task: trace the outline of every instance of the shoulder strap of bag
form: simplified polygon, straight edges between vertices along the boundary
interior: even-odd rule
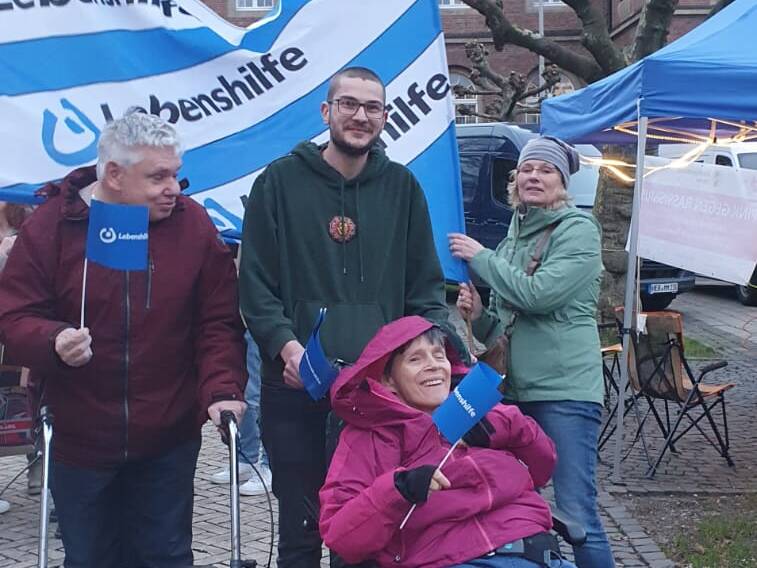
[[[559,220],[547,226],[540,236],[530,260],[526,268],[525,274],[531,277],[540,265],[542,256],[547,243],[550,237],[560,222]],[[504,330],[503,335],[508,338],[511,336],[513,328],[520,312],[512,308],[511,318]]]
[[[541,263],[542,256],[547,243],[551,235],[560,222],[558,220],[557,222],[550,224],[542,233],[536,245],[530,260],[526,268],[526,275],[532,276]]]

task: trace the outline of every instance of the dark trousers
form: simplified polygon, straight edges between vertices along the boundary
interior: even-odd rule
[[[322,543],[313,509],[318,507],[318,492],[324,482],[327,467],[326,456],[326,422],[329,410],[326,401],[314,402],[305,391],[274,389],[263,384],[261,396],[261,414],[262,438],[271,465],[273,494],[278,498],[279,512],[278,568],[318,568],[320,564]]]
[[[193,564],[192,543],[193,484],[200,444],[200,440],[193,440],[153,459],[127,463],[115,469],[101,470],[82,469],[53,462],[52,490],[65,552],[65,568],[187,568]]]

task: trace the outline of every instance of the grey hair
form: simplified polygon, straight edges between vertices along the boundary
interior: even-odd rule
[[[507,188],[510,204],[513,209],[517,209],[521,204],[521,202],[517,187],[517,169],[510,170]],[[556,210],[572,203],[572,199],[563,183],[561,187],[561,190],[554,202],[546,208]]]
[[[101,134],[98,144],[98,158],[96,169],[98,179],[102,179],[105,173],[106,163],[113,162],[125,168],[139,162],[142,158],[139,147],[167,148],[173,148],[177,156],[181,156],[183,150],[177,132],[171,124],[158,116],[144,113],[141,109],[131,108],[122,117],[107,124]]]
[[[392,367],[398,355],[404,353],[413,342],[424,337],[431,345],[445,347],[446,345],[447,337],[444,331],[435,325],[421,334],[405,343],[393,351],[385,364],[384,375],[386,376],[390,376]]]

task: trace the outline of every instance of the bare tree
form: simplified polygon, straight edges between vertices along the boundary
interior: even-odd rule
[[[460,107],[457,112],[464,116],[474,116],[492,121],[512,121],[518,112],[538,111],[541,101],[560,80],[561,74],[557,65],[550,65],[545,68],[543,75],[544,83],[540,86],[530,88],[525,75],[511,71],[507,77],[493,70],[488,61],[489,50],[480,42],[474,41],[465,44],[466,54],[473,67],[469,77],[474,87],[457,85],[454,90],[457,97],[485,97],[483,112],[467,107]],[[543,95],[535,101],[522,103],[538,95]]]
[[[587,83],[591,83],[615,72],[635,61],[654,52],[666,44],[670,23],[679,0],[646,0],[642,8],[633,43],[623,50],[613,42],[604,15],[598,8],[599,2],[595,0],[563,0],[575,13],[581,24],[581,43],[587,53],[577,52],[562,44],[512,23],[505,14],[502,0],[462,0],[484,16],[486,25],[491,31],[494,49],[500,52],[507,44],[521,47],[543,57],[551,64],[548,77],[545,70],[545,88],[529,93],[526,82],[513,73],[506,76],[491,69],[484,46],[466,45],[466,52],[474,69],[471,79],[475,87],[466,94],[493,94],[496,105],[477,115],[487,119],[509,120],[520,101],[529,96],[546,93],[559,80],[561,68]],[[600,306],[603,319],[613,319],[612,307],[621,304],[624,292],[627,257],[624,249],[630,223],[633,187],[609,176],[603,169],[597,191],[594,212],[603,228],[603,259],[605,269]],[[632,149],[615,146],[603,147],[604,156],[633,161]],[[721,0],[717,5],[726,4],[730,0]]]

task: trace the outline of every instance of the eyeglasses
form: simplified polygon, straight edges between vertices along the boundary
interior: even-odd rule
[[[370,101],[362,103],[355,99],[350,97],[343,97],[327,101],[330,105],[336,103],[338,112],[345,115],[353,116],[359,111],[360,107],[364,108],[366,116],[370,118],[383,118],[385,110],[385,105],[378,101]]]
[[[536,167],[529,165],[524,165],[517,169],[518,174],[530,175],[534,173],[545,176],[558,173],[558,171],[555,167],[546,165],[544,166]]]

